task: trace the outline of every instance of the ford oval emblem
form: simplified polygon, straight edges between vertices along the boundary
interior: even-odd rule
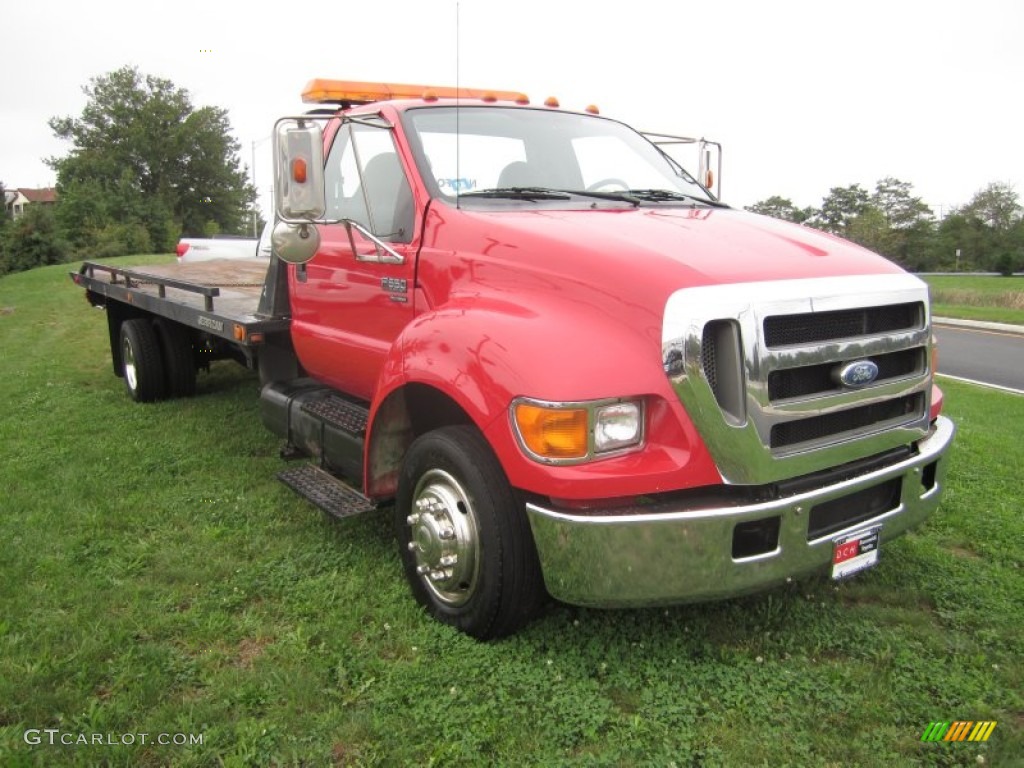
[[[867,386],[872,383],[877,379],[879,372],[877,364],[870,360],[859,360],[847,364],[839,370],[839,380],[846,386],[855,388]]]

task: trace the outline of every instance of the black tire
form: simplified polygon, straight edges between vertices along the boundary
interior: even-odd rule
[[[511,634],[529,622],[546,598],[539,562],[526,513],[484,437],[474,427],[461,425],[441,428],[416,438],[406,454],[399,479],[395,521],[400,557],[414,596],[435,618],[479,639],[491,639]]]
[[[187,329],[176,323],[164,320],[156,320],[155,325],[161,348],[166,384],[166,395],[171,398],[192,397],[196,391],[196,366],[191,339]]]
[[[165,397],[166,390],[161,349],[152,323],[145,319],[133,319],[122,322],[120,330],[120,345],[122,361],[122,371],[126,389],[130,397],[137,402],[153,402]]]

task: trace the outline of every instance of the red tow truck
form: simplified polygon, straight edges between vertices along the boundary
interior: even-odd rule
[[[279,121],[275,129],[276,224],[272,259],[122,268],[86,263],[72,276],[92,304],[106,309],[114,371],[137,402],[193,395],[197,370],[213,359],[235,359],[260,373],[262,421],[285,442],[283,481],[332,515],[392,510],[404,571],[415,597],[436,617],[479,639],[508,635],[526,623],[548,596],[583,606],[646,606],[725,598],[765,589],[817,571],[840,579],[876,563],[884,543],[925,520],[940,502],[954,425],[940,414],[927,286],[876,254],[823,233],[728,207],[710,191],[712,144],[704,143],[696,179],[650,139],[595,110],[565,111],[552,100],[535,106],[521,93],[313,80],[302,95],[313,111]]]

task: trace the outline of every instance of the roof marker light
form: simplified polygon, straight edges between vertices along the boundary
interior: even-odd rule
[[[557,98],[553,96],[549,96],[544,102],[545,106],[553,108],[557,108],[560,106],[559,102]]]
[[[495,100],[510,101],[517,103],[529,103],[527,97],[520,92],[419,85],[345,81],[319,78],[309,81],[302,92],[303,103],[337,103],[360,104],[397,99],[420,99],[432,101],[442,98],[480,99],[492,96]]]
[[[591,114],[598,115],[600,114],[598,107],[593,104],[589,104],[585,109],[586,112]]]

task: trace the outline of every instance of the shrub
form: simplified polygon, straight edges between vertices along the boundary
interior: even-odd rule
[[[0,253],[0,274],[23,271],[39,266],[63,263],[68,259],[70,252],[69,246],[58,234],[53,212],[49,206],[34,205],[27,208],[25,213],[9,224],[6,228]]]

